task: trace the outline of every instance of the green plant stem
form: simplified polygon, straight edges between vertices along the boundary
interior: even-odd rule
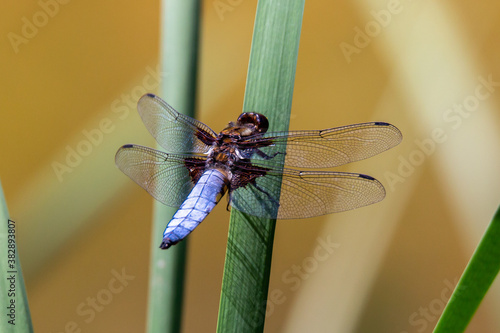
[[[243,112],[255,111],[264,114],[269,118],[270,127],[269,131],[288,130],[302,19],[305,0],[259,0],[257,8],[244,103]],[[217,329],[218,332],[261,332],[264,326],[275,225],[276,220],[262,219],[249,216],[233,209],[231,214]]]
[[[434,330],[434,333],[454,332],[452,333],[464,332],[466,328],[498,273],[500,269],[500,206],[468,264],[453,293],[438,322]]]
[[[194,115],[197,66],[199,15],[200,5],[198,0],[165,0],[162,4],[161,52],[162,72],[167,74],[163,77],[160,96],[180,112],[192,116]],[[181,318],[186,251],[187,242],[184,241],[167,250],[160,250],[159,248],[165,227],[176,211],[155,201],[152,234],[148,320],[147,324],[148,332],[179,332],[181,328]]]
[[[18,238],[16,221],[9,220],[9,215],[2,187],[0,183],[0,267],[1,271],[0,288],[0,303],[2,309],[0,323],[0,332],[33,332],[32,324],[25,286],[23,275],[18,255],[16,242]]]

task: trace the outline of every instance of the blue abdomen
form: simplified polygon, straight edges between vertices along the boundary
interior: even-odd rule
[[[215,169],[211,169],[204,172],[186,199],[174,215],[164,231],[163,240],[159,248],[166,249],[182,240],[200,224],[203,220],[212,210],[225,192],[227,179],[223,173]]]

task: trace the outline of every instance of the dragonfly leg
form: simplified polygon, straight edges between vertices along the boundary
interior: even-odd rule
[[[269,160],[275,157],[279,154],[283,154],[286,155],[286,153],[280,152],[276,152],[272,155],[269,155],[265,153],[259,149],[257,149],[256,152],[256,154],[266,160]]]
[[[230,206],[232,194],[232,191],[228,191],[227,202],[226,210],[229,211],[230,211]]]
[[[279,206],[279,201],[275,200],[272,195],[265,190],[266,189],[261,188],[258,184],[254,183],[251,184],[258,190],[265,194],[271,202],[277,206]]]

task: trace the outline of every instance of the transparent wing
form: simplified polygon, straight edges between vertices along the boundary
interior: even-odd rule
[[[250,182],[245,186],[235,189],[231,194],[231,205],[237,209],[251,215],[268,218],[289,219],[306,218],[350,210],[375,203],[381,201],[385,196],[385,190],[381,183],[369,176],[355,173],[302,171],[285,168],[281,177],[281,173],[276,171],[268,170],[265,176],[255,178],[254,182]],[[260,169],[261,174],[267,171]],[[255,168],[255,165],[248,168]]]
[[[270,157],[285,153],[284,164],[291,167],[310,168],[325,168],[334,167],[360,160],[376,155],[399,144],[402,139],[402,134],[395,126],[382,122],[370,122],[322,130],[300,131],[266,133],[263,137],[251,138],[242,144],[242,149],[249,148],[253,145],[260,146],[271,145],[259,149]],[[255,154],[252,158],[261,159],[263,158]],[[280,163],[278,157],[275,162]]]
[[[179,207],[186,198],[194,185],[194,181],[203,171],[205,165],[205,161],[204,157],[198,157],[190,155],[174,154],[170,154],[155,150],[150,148],[137,145],[123,145],[117,152],[115,158],[116,165],[128,176],[143,188],[157,200],[168,206]]]
[[[138,104],[138,111],[147,129],[161,146],[168,152],[189,153],[187,152],[200,153],[207,153],[216,135],[213,130],[204,124],[188,116],[179,113],[167,103],[158,97],[152,94],[146,94],[139,99]]]

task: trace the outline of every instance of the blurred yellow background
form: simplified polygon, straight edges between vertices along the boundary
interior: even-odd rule
[[[376,176],[385,186],[388,194],[384,202],[357,210],[308,220],[278,221],[275,242],[270,290],[284,293],[278,301],[269,301],[265,332],[431,332],[444,305],[500,201],[500,126],[498,109],[500,105],[500,3],[493,1],[367,0],[333,1],[306,1],[293,101],[291,129],[319,129],[375,120],[393,123],[404,133],[403,143],[390,151],[343,169]],[[18,225],[18,242],[35,332],[63,332],[72,321],[84,332],[144,332],[146,321],[152,198],[114,166],[114,153],[124,143],[155,145],[136,112],[135,103],[144,91],[155,92],[165,74],[158,70],[159,2],[80,1],[44,1],[0,3],[1,19],[0,103],[2,156],[0,175],[11,217]],[[252,1],[203,0],[197,118],[218,131],[241,112],[256,3]],[[229,217],[222,203],[190,237],[183,321],[183,332],[215,331]],[[500,285],[497,279],[470,325],[468,332],[500,332]],[[327,241],[336,244],[328,257],[315,258],[316,248]],[[91,307],[96,296],[107,304]],[[229,10],[217,10],[222,2]]]

